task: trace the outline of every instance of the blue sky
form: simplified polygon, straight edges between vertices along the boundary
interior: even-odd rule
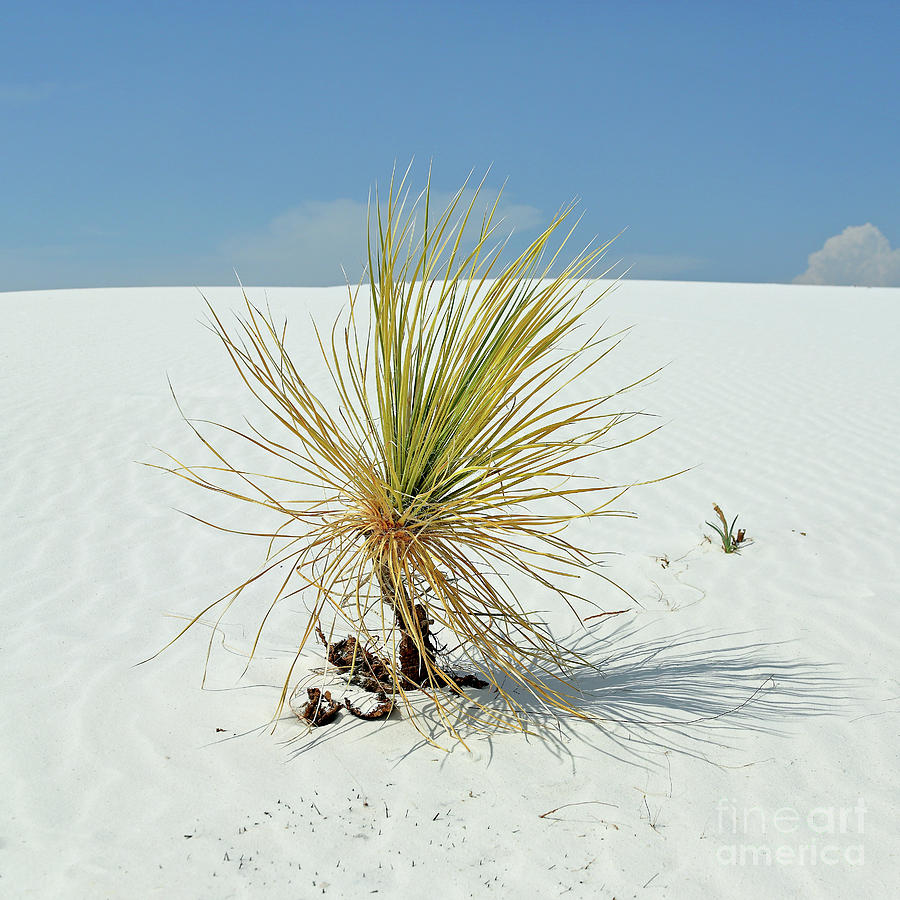
[[[234,283],[233,266],[246,284],[334,284],[359,275],[369,187],[415,157],[415,184],[421,184],[431,159],[435,189],[449,193],[474,169],[496,188],[507,180],[505,212],[518,241],[526,241],[566,201],[577,195],[584,211],[582,234],[607,238],[628,227],[615,246],[635,278],[775,282],[794,280],[900,284],[900,52],[900,13],[895,2],[528,2],[343,2],[339,3],[6,3],[0,33],[0,180],[0,290],[101,286]]]

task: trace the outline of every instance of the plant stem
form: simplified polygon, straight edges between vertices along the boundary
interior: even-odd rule
[[[395,579],[393,571],[389,565],[381,564],[376,571],[383,602],[390,606],[394,613],[395,624],[401,635],[398,652],[398,660],[390,662],[392,666],[400,668],[396,673],[399,681],[405,678],[420,686],[428,677],[428,665],[424,659],[433,657],[429,643],[428,619],[426,609],[419,604],[411,606],[403,582]],[[409,626],[404,616],[404,612],[409,619]]]

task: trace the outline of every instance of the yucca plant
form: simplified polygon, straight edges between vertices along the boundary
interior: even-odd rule
[[[283,565],[287,572],[258,624],[251,659],[274,604],[302,590],[309,598],[310,614],[281,691],[276,720],[289,698],[299,655],[320,636],[332,669],[380,694],[378,710],[404,709],[424,733],[413,698],[425,694],[445,729],[462,741],[461,723],[528,729],[533,709],[582,716],[569,672],[589,661],[562,646],[510,584],[509,573],[523,575],[573,608],[586,599],[567,586],[581,574],[600,576],[598,551],[568,541],[563,532],[571,523],[619,513],[609,506],[625,489],[601,482],[585,461],[642,435],[610,440],[610,432],[637,414],[606,411],[606,404],[625,389],[586,393],[584,386],[598,383],[593,368],[621,339],[586,327],[586,315],[609,289],[594,290],[599,261],[609,244],[587,248],[562,265],[574,205],[565,206],[525,251],[503,266],[504,243],[497,240],[499,194],[473,230],[482,183],[467,202],[465,184],[441,213],[432,214],[430,185],[411,203],[406,174],[397,186],[392,177],[388,197],[370,202],[367,277],[349,293],[349,304],[328,333],[316,331],[323,361],[336,389],[337,403],[330,409],[297,368],[288,348],[287,325],[248,299],[233,331],[210,306],[210,325],[277,433],[221,427],[262,451],[289,474],[252,473],[233,463],[189,419],[189,424],[218,461],[213,466],[189,466],[172,457],[166,470],[195,484],[277,513],[282,525],[262,534],[268,541],[267,562],[256,574],[197,614],[174,640],[216,608],[220,619],[249,586]],[[314,725],[336,714],[337,701],[313,687],[301,715]],[[439,633],[459,644],[452,658],[437,643]]]

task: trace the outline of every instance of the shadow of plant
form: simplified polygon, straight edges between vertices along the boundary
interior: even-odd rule
[[[603,659],[600,663],[573,673],[572,682],[580,689],[572,707],[596,724],[597,730],[579,728],[575,718],[559,719],[544,732],[558,751],[569,753],[565,745],[582,741],[624,760],[647,762],[655,751],[675,751],[706,759],[710,749],[734,747],[731,742],[748,733],[786,734],[796,720],[812,716],[835,715],[852,699],[853,681],[839,674],[835,666],[791,657],[790,642],[765,642],[746,632],[724,633],[696,630],[658,637],[648,635],[654,624],[640,626],[632,620],[600,633],[585,633],[571,637],[567,643],[585,657]],[[597,743],[598,733],[605,741],[605,748]]]
[[[747,633],[720,633],[696,630],[658,637],[649,634],[657,622],[640,625],[634,620],[574,634],[560,641],[584,658],[600,660],[596,665],[583,665],[553,687],[567,693],[566,698],[578,715],[561,715],[543,708],[523,692],[517,698],[529,715],[528,740],[538,739],[556,754],[568,757],[580,743],[618,759],[645,766],[659,752],[674,751],[708,760],[709,751],[733,747],[732,741],[747,733],[785,734],[796,720],[812,716],[835,715],[852,699],[853,681],[838,674],[835,666],[791,658],[790,642],[764,642]],[[432,737],[438,737],[443,726],[430,712],[428,698],[422,698],[419,723],[433,730]],[[459,724],[467,739],[478,740],[479,729],[465,729],[466,712],[460,709]],[[331,736],[317,733],[314,740],[294,749],[301,753]],[[494,734],[482,731],[483,739],[493,745]],[[409,753],[428,743],[424,739],[410,748]],[[479,691],[482,702],[491,694]]]
[[[570,644],[584,656],[602,656],[601,645],[614,647],[595,668],[585,668],[574,677],[582,696],[581,710],[604,721],[637,724],[706,724],[727,716],[729,724],[768,729],[777,719],[833,713],[835,704],[846,698],[847,680],[836,675],[831,666],[787,658],[789,642],[748,641],[750,633],[718,633],[696,630],[658,638],[638,639],[641,632],[647,629],[625,624],[604,635],[584,635]]]

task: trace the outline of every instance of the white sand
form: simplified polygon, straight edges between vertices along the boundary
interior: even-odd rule
[[[0,897],[93,898],[362,897],[367,895],[465,897],[889,897],[897,871],[900,555],[897,550],[900,290],[751,285],[630,282],[602,304],[612,327],[635,323],[636,329],[602,369],[611,386],[670,360],[672,365],[629,401],[660,415],[666,427],[645,442],[599,459],[611,478],[638,479],[696,465],[689,473],[629,495],[639,520],[603,520],[588,538],[599,548],[616,550],[607,573],[636,595],[645,608],[594,627],[586,638],[609,663],[586,701],[591,710],[632,724],[565,724],[542,739],[503,733],[442,753],[423,743],[406,720],[370,724],[347,718],[308,737],[295,719],[266,731],[301,619],[297,608],[283,609],[247,677],[236,681],[257,608],[234,609],[204,692],[200,683],[206,634],[200,628],[144,667],[132,665],[160,648],[179,626],[168,614],[192,614],[250,573],[264,549],[248,539],[213,532],[170,509],[218,514],[215,498],[141,465],[158,445],[196,462],[200,450],[179,418],[165,383],[168,371],[189,414],[232,421],[252,409],[217,341],[199,326],[203,301],[191,287],[0,294],[2,382],[2,638],[0,642]],[[289,314],[297,359],[320,377],[307,312],[326,322],[345,294],[339,289],[270,290],[274,312]],[[738,518],[754,541],[737,557],[702,540],[713,501]],[[238,306],[236,289],[209,289],[218,309]],[[597,590],[604,609],[621,609],[623,596]],[[708,720],[752,697],[736,713]]]

